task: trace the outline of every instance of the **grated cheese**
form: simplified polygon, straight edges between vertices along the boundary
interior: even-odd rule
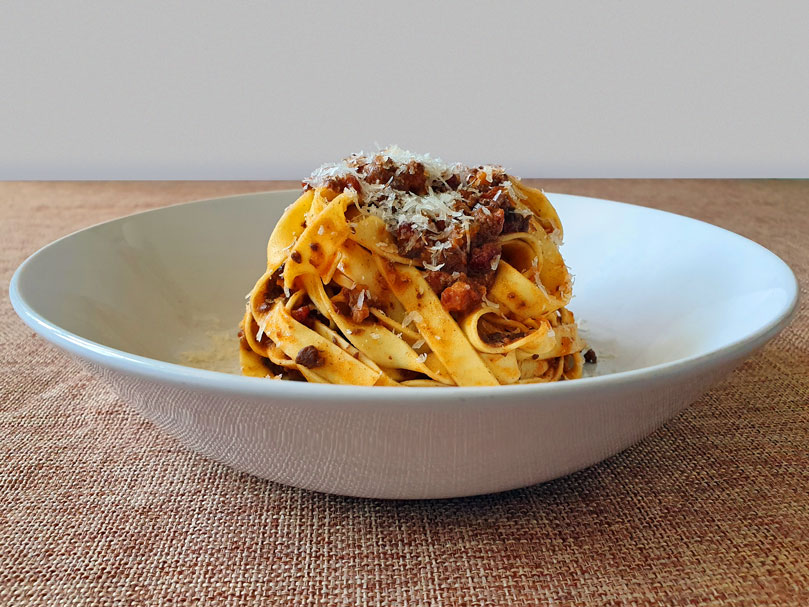
[[[259,324],[259,328],[256,335],[256,341],[260,342],[266,330],[267,318],[265,318],[263,322]]]
[[[499,310],[500,308],[499,304],[488,299],[485,293],[482,297],[482,301],[488,306],[496,310]]]
[[[323,164],[303,182],[311,187],[323,187],[333,180],[345,180],[342,185],[350,190],[352,183],[359,184],[356,207],[360,213],[380,218],[393,235],[404,225],[411,226],[413,233],[407,246],[414,249],[420,242],[429,254],[432,262],[423,266],[428,270],[437,271],[441,266],[441,252],[452,247],[459,237],[464,238],[468,254],[471,244],[471,228],[474,219],[461,191],[485,189],[493,184],[494,180],[505,176],[500,189],[494,196],[494,201],[499,201],[505,193],[514,203],[526,198],[500,165],[481,165],[474,168],[458,163],[451,164],[429,154],[416,154],[393,145],[368,154],[361,152],[353,154],[339,162]],[[394,179],[411,173],[416,162],[424,169],[426,194],[421,195],[391,187]],[[386,183],[371,183],[366,180],[366,166],[374,163],[393,173]],[[484,204],[476,204],[483,214],[491,215],[492,211]],[[388,244],[379,243],[381,249],[396,253]],[[532,211],[522,208],[515,211],[524,215],[532,215]],[[458,185],[453,188],[447,184],[451,180]]]
[[[402,326],[406,327],[414,321],[418,323],[422,322],[423,318],[420,313],[415,310],[407,313],[402,321]]]

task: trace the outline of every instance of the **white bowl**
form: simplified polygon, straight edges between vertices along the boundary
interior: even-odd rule
[[[181,362],[237,368],[236,332],[246,294],[265,267],[265,243],[283,208],[296,197],[296,192],[274,192],[207,200],[140,213],[85,229],[46,246],[23,263],[12,278],[10,293],[16,311],[31,328],[106,379],[145,416],[193,449],[239,469],[286,484],[325,492],[383,498],[436,498],[501,491],[545,481],[591,465],[635,443],[673,416],[784,327],[797,305],[797,283],[790,269],[775,255],[745,238],[703,222],[637,206],[567,195],[549,195],[565,226],[564,257],[576,276],[572,308],[600,359],[588,378],[551,384],[474,388],[395,388],[334,386],[256,379],[185,366]]]

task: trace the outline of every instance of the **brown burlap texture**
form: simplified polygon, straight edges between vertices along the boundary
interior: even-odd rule
[[[376,605],[809,605],[809,317],[805,287],[809,282],[809,181],[565,181],[547,180],[544,189],[611,198],[658,207],[712,222],[756,240],[788,261],[801,280],[804,303],[790,328],[694,405],[642,443],[594,467],[551,483],[497,495],[433,502],[384,502],[321,495],[286,487],[238,473],[191,453],[129,409],[109,388],[34,335],[16,318],[8,302],[8,282],[13,270],[28,255],[58,236],[112,217],[180,201],[291,185],[260,183],[0,183],[3,300],[0,312],[2,409],[0,419],[0,604],[41,605],[193,604]]]

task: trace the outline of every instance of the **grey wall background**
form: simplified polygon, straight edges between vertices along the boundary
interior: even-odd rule
[[[300,178],[318,165],[357,150],[394,142],[453,161],[502,163],[519,175],[564,177],[613,176],[809,177],[809,10],[804,2],[400,2],[277,3],[236,1],[46,2],[5,0],[0,13],[0,178],[140,179],[177,178]]]

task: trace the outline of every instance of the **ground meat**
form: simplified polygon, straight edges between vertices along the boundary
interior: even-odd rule
[[[369,317],[370,313],[370,309],[369,307],[370,301],[367,290],[363,288],[357,288],[348,290],[348,302],[351,312],[351,318],[356,323],[361,323]],[[360,305],[360,299],[362,299],[362,303]]]
[[[488,186],[493,187],[501,185],[507,180],[508,176],[502,169],[491,169],[492,176],[490,181],[482,166],[471,170],[469,179],[470,183],[476,184],[482,187]]]
[[[481,206],[477,206],[473,212],[472,243],[473,247],[496,239],[503,230],[505,214],[503,210],[499,208],[491,209]]]
[[[284,265],[282,265],[274,272],[266,284],[263,296],[264,303],[259,305],[259,310],[264,311],[269,310],[273,302],[284,294],[283,285],[283,277]]]
[[[411,160],[405,167],[404,171],[394,177],[392,185],[394,188],[403,191],[407,191],[417,195],[425,195],[427,192],[427,176],[423,164]]]
[[[472,250],[468,262],[468,271],[470,275],[483,275],[493,273],[496,267],[496,263],[501,254],[501,247],[500,243],[494,242],[489,242]]]
[[[524,232],[527,230],[529,223],[529,217],[523,215],[519,213],[510,210],[505,213],[504,222],[502,232],[504,234],[519,232]]]
[[[460,184],[461,180],[460,181],[460,176],[456,174],[452,174],[447,180],[446,178],[446,183],[449,188],[453,190],[457,189]]]
[[[588,349],[584,354],[584,359],[586,363],[593,364],[597,363],[597,357],[596,352],[592,349]]]
[[[493,286],[496,274],[495,270],[484,274],[469,277],[469,282],[484,288],[484,291],[487,292]]]
[[[477,202],[479,198],[479,192],[473,189],[457,189],[458,192],[466,203],[468,207],[474,206]]]
[[[298,364],[311,369],[322,366],[326,363],[317,347],[310,345],[301,349],[296,356],[295,361]]]
[[[459,280],[454,283],[443,291],[441,295],[441,301],[444,308],[450,312],[455,312],[461,315],[465,314],[473,309],[480,304],[485,293],[485,289],[475,284]]]
[[[363,166],[360,170],[365,173],[364,179],[369,183],[378,184],[390,184],[392,188],[402,191],[410,192],[419,195],[425,195],[427,191],[427,175],[423,164],[412,159],[397,175],[398,167],[394,161],[388,158],[376,157],[373,161]]]
[[[394,235],[396,241],[399,254],[408,258],[421,258],[425,251],[425,247],[420,234],[414,227],[413,224],[406,223],[398,226]]]
[[[396,164],[391,160],[378,157],[363,167],[365,174],[365,181],[374,184],[386,184],[394,177],[396,170]]]
[[[439,295],[456,280],[449,272],[439,271],[429,271],[426,275],[425,279],[433,291],[438,295]]]
[[[332,300],[335,310],[341,315],[352,319],[352,321],[359,324],[366,320],[370,315],[370,306],[378,307],[370,298],[367,290],[360,286],[359,288],[349,289],[344,288],[338,296]],[[362,303],[360,305],[360,299],[362,299]],[[361,296],[364,290],[364,294],[361,298]]]
[[[297,321],[310,328],[314,327],[315,317],[311,314],[312,308],[308,304],[300,307],[296,308],[291,311],[291,316]]]
[[[502,187],[493,187],[479,194],[478,201],[481,204],[485,204],[493,208],[497,207],[498,208],[508,209],[513,208],[514,204],[508,194],[506,189]]]
[[[349,188],[353,189],[360,194],[361,190],[360,182],[355,175],[343,175],[345,176],[331,178],[324,184],[327,188],[335,192],[340,193]]]
[[[458,228],[449,239],[450,247],[443,249],[439,257],[438,262],[444,264],[441,269],[446,272],[466,272],[467,260],[467,251],[466,234]]]
[[[345,317],[351,317],[352,313],[351,308],[348,302],[343,299],[339,299],[335,298],[332,303],[336,311],[341,315]]]

